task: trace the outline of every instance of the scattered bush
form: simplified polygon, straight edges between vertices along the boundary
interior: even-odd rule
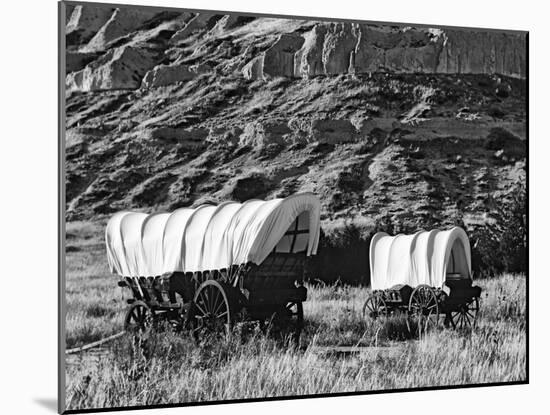
[[[479,276],[488,276],[492,277],[503,272],[527,272],[527,225],[526,192],[524,183],[519,183],[517,188],[511,192],[511,198],[498,204],[494,215],[495,221],[487,225],[476,227],[470,235],[472,246],[472,262],[473,272]]]
[[[489,134],[486,139],[485,144],[485,149],[492,151],[497,151],[502,150],[504,155],[509,156],[507,157],[522,158],[526,156],[526,146],[525,142],[515,135],[503,128],[498,127],[491,129]]]

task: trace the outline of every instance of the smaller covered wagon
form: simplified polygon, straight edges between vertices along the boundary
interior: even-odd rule
[[[167,321],[177,328],[190,328],[195,336],[208,332],[219,332],[228,328],[237,320],[265,320],[275,317],[280,321],[294,320],[298,336],[303,322],[302,302],[306,300],[307,291],[302,282],[306,257],[316,253],[320,234],[320,202],[314,194],[306,193],[266,201],[250,200],[243,203],[225,202],[217,206],[208,204],[193,208],[181,208],[169,213],[120,212],[114,215],[108,223],[106,230],[107,257],[111,271],[121,278],[119,285],[130,290],[132,297],[127,301],[130,305],[125,318],[125,329],[141,331],[161,321]]]
[[[456,328],[474,327],[477,318],[481,288],[472,285],[471,256],[469,240],[464,230],[458,227],[448,230],[420,231],[414,234],[391,236],[382,232],[375,234],[371,241],[370,252],[371,293],[364,304],[363,314],[372,318],[402,312],[407,314],[408,320],[415,319],[422,328],[437,325],[442,314],[445,326]]]

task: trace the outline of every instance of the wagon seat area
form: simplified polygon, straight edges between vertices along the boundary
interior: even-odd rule
[[[249,304],[254,305],[283,304],[287,302],[305,301],[307,296],[307,289],[302,286],[309,236],[310,211],[303,211],[293,222],[272,251],[260,265],[252,265],[251,270],[243,277],[242,287]]]
[[[479,297],[482,288],[476,286],[472,286],[472,281],[468,256],[463,242],[459,235],[453,235],[447,246],[447,252],[445,256],[446,260],[446,274],[445,285],[447,289],[443,288],[448,294],[451,299],[456,298]]]

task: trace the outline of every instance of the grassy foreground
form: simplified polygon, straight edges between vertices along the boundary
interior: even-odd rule
[[[309,287],[308,300],[304,305],[305,328],[299,349],[288,347],[285,335],[263,334],[255,324],[238,325],[228,339],[205,341],[199,348],[185,334],[174,334],[168,331],[151,334],[146,340],[135,343],[127,336],[109,345],[109,350],[100,354],[85,354],[67,359],[67,407],[71,409],[142,405],[358,391],[495,382],[520,381],[526,378],[526,295],[525,275],[504,275],[496,279],[476,281],[483,287],[481,310],[477,328],[471,332],[458,332],[442,328],[418,339],[408,333],[403,319],[397,317],[383,322],[364,320],[360,314],[368,289],[356,287]],[[95,224],[70,223],[67,228],[67,347],[75,347],[121,331],[125,302],[121,299],[127,295],[116,286],[116,278],[108,273],[101,234]],[[322,346],[345,346],[366,346],[361,353],[332,353]]]

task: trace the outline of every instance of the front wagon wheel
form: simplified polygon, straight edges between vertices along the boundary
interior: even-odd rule
[[[197,290],[192,305],[191,319],[192,331],[193,337],[197,340],[203,336],[211,334],[220,334],[224,333],[229,334],[232,326],[234,309],[234,305],[231,304],[228,287],[214,280],[206,280]]]
[[[385,316],[388,312],[386,303],[383,298],[379,295],[375,293],[371,293],[365,302],[363,306],[362,314],[365,319],[368,317],[374,319]]]
[[[136,334],[141,333],[145,333],[152,327],[153,323],[154,316],[152,311],[146,303],[142,301],[135,301],[130,307],[127,312],[125,316],[124,323],[124,328],[127,332]]]
[[[474,297],[470,302],[466,302],[462,304],[455,310],[449,312],[446,316],[446,321],[450,322],[452,328],[460,330],[465,329],[470,329],[476,327],[477,318],[479,310],[479,301],[478,297]]]

